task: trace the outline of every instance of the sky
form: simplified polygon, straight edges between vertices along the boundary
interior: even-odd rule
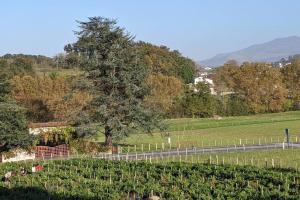
[[[140,40],[159,45],[164,45],[173,50],[178,50],[184,55],[197,61],[208,58],[220,53],[225,53],[247,47],[251,45],[269,41],[276,38],[292,36],[300,36],[300,24],[299,20],[300,0],[294,0],[177,0],[25,0],[0,0],[0,56],[9,53],[38,54],[52,56],[62,52],[65,45],[77,41],[73,31],[79,30],[76,20],[86,21],[88,17],[100,16],[119,20],[117,24],[135,36],[135,40]]]

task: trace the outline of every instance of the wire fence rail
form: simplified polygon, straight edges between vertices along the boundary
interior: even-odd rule
[[[157,157],[165,157],[185,155],[186,156],[194,154],[213,153],[239,152],[252,151],[264,150],[281,149],[292,148],[290,149],[296,148],[300,148],[300,143],[288,143],[282,142],[284,143],[279,143],[259,145],[245,145],[239,146],[237,145],[233,146],[219,147],[201,148],[197,147],[181,149],[174,150],[156,151],[150,151],[130,153],[123,153],[113,154],[101,153],[95,156],[95,158],[113,160],[142,160],[149,159]]]

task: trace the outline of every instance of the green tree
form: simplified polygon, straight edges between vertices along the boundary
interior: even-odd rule
[[[214,111],[214,99],[211,93],[209,86],[203,83],[198,83],[198,84],[192,87],[188,87],[186,90],[184,95],[180,101],[180,105],[185,116],[190,117],[209,117],[213,115]]]
[[[8,95],[10,91],[10,87],[11,89],[9,81],[6,75],[5,74],[1,74],[0,72],[0,102],[6,101]]]
[[[27,123],[24,109],[16,105],[16,104],[4,102],[0,102],[0,153],[3,152],[7,152],[13,149],[18,148],[24,148],[28,147],[32,144],[34,137],[34,136],[29,134],[27,126]]]
[[[111,20],[99,17],[92,17],[86,22],[79,22],[80,31],[76,32],[78,38],[78,42],[66,46],[65,50],[69,52],[78,53],[81,57],[84,69],[88,72],[88,78],[92,80],[94,84],[93,88],[94,92],[94,97],[90,105],[90,120],[85,119],[83,125],[92,121],[100,123],[104,128],[105,144],[111,146],[114,139],[118,139],[127,136],[135,130],[141,130],[149,132],[159,125],[159,119],[152,110],[143,105],[143,101],[146,95],[150,93],[146,85],[145,80],[149,73],[146,66],[136,64],[141,62],[137,58],[132,36],[126,33],[125,30],[117,26],[115,20]],[[76,123],[78,126],[80,123]]]

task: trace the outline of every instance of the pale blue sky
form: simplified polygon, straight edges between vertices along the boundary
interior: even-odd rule
[[[76,40],[72,30],[78,30],[75,20],[83,21],[92,16],[100,16],[118,19],[120,26],[124,27],[138,39],[160,45],[165,45],[173,49],[177,49],[185,55],[196,60],[205,59],[219,53],[237,50],[253,44],[264,42],[277,38],[295,35],[300,36],[300,24],[299,20],[300,0],[294,0],[146,0],[25,0],[0,0],[0,55],[8,53],[40,54],[52,56],[63,51],[64,45]]]

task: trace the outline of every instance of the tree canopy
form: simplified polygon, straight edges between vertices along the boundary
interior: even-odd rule
[[[5,152],[7,152],[16,148],[25,148],[29,147],[32,143],[34,138],[34,136],[29,134],[27,126],[27,122],[24,109],[13,103],[4,102],[0,102],[0,153]]]
[[[65,49],[69,52],[77,53],[82,58],[83,68],[88,72],[88,78],[93,81],[93,93],[94,97],[91,102],[90,107],[90,115],[93,121],[101,124],[105,129],[104,133],[106,138],[105,145],[112,145],[112,138],[117,139],[127,136],[135,130],[141,130],[149,132],[159,125],[159,119],[152,110],[143,104],[144,97],[150,93],[145,81],[149,73],[149,71],[146,66],[141,64],[137,57],[132,36],[125,32],[125,30],[116,25],[117,21],[99,17],[92,17],[86,22],[79,22],[80,31],[75,32],[79,40],[73,44],[67,45]]]
[[[162,74],[168,76],[174,76],[179,79],[184,83],[191,83],[193,82],[197,72],[197,67],[194,61],[188,58],[181,55],[179,51],[172,51],[165,46],[156,46],[149,43],[139,42],[135,44],[137,52],[141,58],[140,61],[145,65],[149,67],[151,71],[151,74]]]

